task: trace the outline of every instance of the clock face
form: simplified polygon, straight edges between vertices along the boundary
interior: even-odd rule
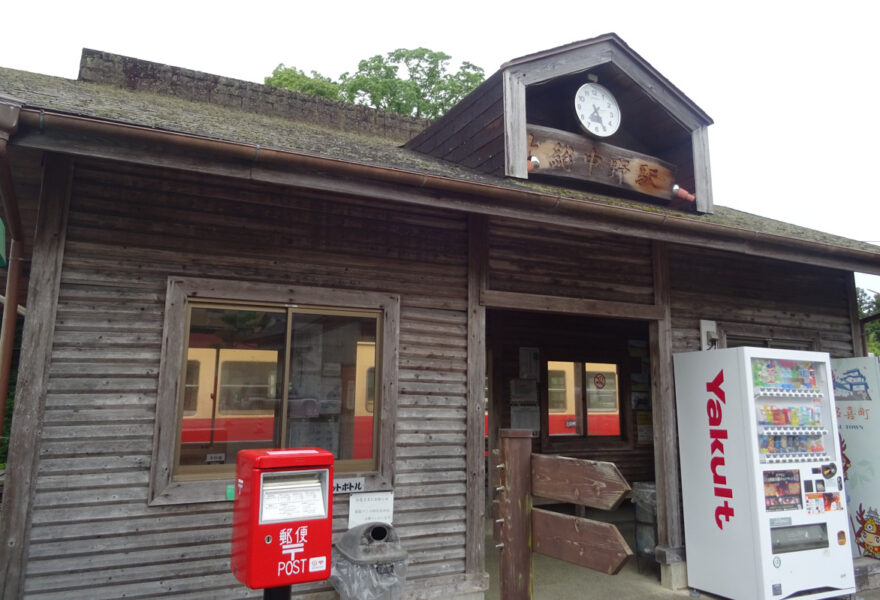
[[[586,132],[599,137],[607,137],[615,133],[620,126],[621,118],[619,106],[613,95],[604,87],[595,83],[586,83],[579,88],[575,96],[574,103],[575,109],[580,125]]]

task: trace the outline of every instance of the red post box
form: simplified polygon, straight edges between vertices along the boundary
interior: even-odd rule
[[[237,579],[252,589],[271,588],[328,579],[331,570],[333,454],[317,447],[280,450],[241,450],[237,456],[231,558],[231,568]]]

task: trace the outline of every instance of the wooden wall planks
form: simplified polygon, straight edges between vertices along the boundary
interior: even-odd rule
[[[489,229],[488,288],[492,290],[598,300],[625,302],[650,305],[654,300],[650,241],[603,233],[593,233],[586,235],[581,231],[502,219],[491,219]]]
[[[851,273],[824,267],[788,263],[768,257],[755,257],[708,249],[694,250],[686,246],[669,245],[673,342],[674,353],[699,349],[699,319],[712,320],[764,336],[785,339],[788,331],[798,332],[805,339],[816,339],[819,345],[814,349],[828,352],[834,357],[852,356],[854,351],[848,291],[851,281]],[[773,336],[776,330],[783,331],[781,335]]]
[[[398,293],[402,296],[395,469],[395,524],[410,555],[409,579],[441,598],[479,578],[466,573],[466,452],[468,317],[468,235],[465,215],[432,209],[298,195],[284,189],[141,168],[82,161],[75,172],[48,389],[25,591],[40,598],[105,598],[210,593],[211,597],[254,596],[233,579],[228,567],[230,503],[147,507],[166,281],[169,275],[203,276]],[[347,529],[348,496],[338,496],[334,505],[334,531]],[[305,586],[320,598],[328,584]]]

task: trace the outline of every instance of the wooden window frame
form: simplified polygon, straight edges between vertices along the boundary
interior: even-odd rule
[[[226,501],[227,487],[233,483],[234,477],[227,474],[202,480],[174,481],[175,450],[181,427],[179,421],[184,359],[186,351],[188,305],[190,301],[206,301],[319,306],[335,309],[378,310],[380,315],[381,356],[376,358],[381,370],[380,424],[376,449],[376,470],[367,472],[345,472],[346,477],[364,477],[365,491],[391,490],[393,474],[394,430],[397,403],[400,305],[400,296],[386,293],[197,278],[169,277],[167,284],[163,338],[160,362],[153,450],[148,504],[158,505]]]

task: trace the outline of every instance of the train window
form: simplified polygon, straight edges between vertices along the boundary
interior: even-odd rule
[[[196,414],[199,385],[200,363],[195,360],[188,360],[186,366],[185,383],[183,401],[183,410],[184,416],[190,417]]]
[[[548,371],[548,408],[551,413],[561,413],[566,411],[566,371],[563,369],[552,369]]]
[[[547,417],[548,435],[553,436],[582,436],[585,432],[589,436],[617,436],[621,434],[617,369],[617,365],[608,363],[592,363],[557,361],[547,361]],[[584,423],[586,413],[586,428]]]
[[[277,396],[277,373],[278,369],[277,352],[266,350],[263,356],[237,356],[232,361],[223,355],[230,352],[224,349],[220,354],[217,414],[228,415],[252,413],[257,414],[273,411]]]
[[[617,365],[604,363],[584,363],[585,375],[588,419],[587,426],[588,436],[619,436],[621,432],[618,388]]]

